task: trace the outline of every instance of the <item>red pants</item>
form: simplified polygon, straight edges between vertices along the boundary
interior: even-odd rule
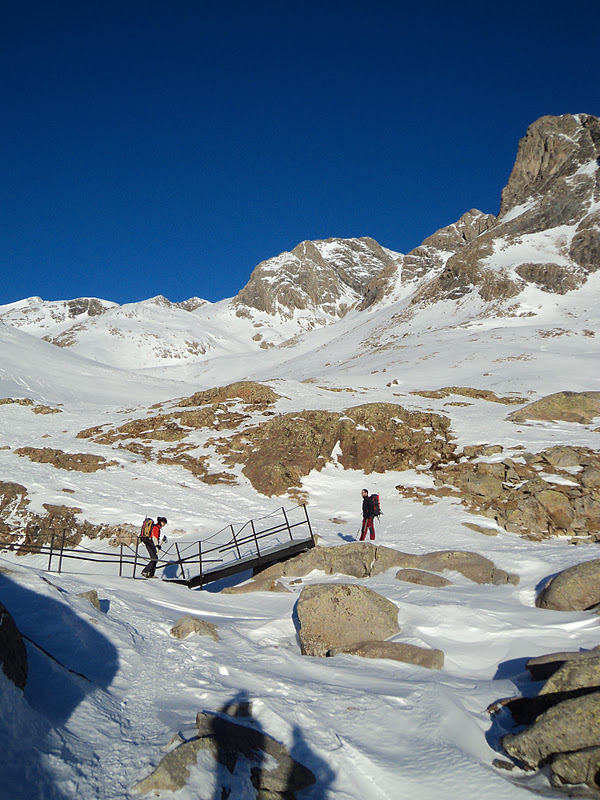
[[[373,521],[373,518],[369,517],[363,518],[362,529],[361,533],[360,540],[361,541],[365,540],[368,529],[370,532],[370,539],[373,540],[375,539],[375,533]]]

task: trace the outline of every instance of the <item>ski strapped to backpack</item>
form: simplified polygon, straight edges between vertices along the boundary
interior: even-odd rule
[[[143,523],[141,527],[140,536],[142,538],[147,538],[151,536],[152,530],[154,526],[154,520],[151,518],[146,518]]]
[[[369,497],[372,503],[373,511],[373,517],[379,518],[382,512],[381,511],[380,501],[379,494],[373,494]]]

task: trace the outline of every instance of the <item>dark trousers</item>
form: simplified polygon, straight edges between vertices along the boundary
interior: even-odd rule
[[[142,571],[142,575],[150,577],[154,577],[158,559],[158,553],[156,545],[153,539],[149,537],[142,537],[141,540],[147,549],[150,560],[149,562]]]
[[[370,532],[370,539],[373,540],[375,539],[375,533],[373,521],[372,516],[363,518],[360,540],[361,541],[365,540],[368,529]]]

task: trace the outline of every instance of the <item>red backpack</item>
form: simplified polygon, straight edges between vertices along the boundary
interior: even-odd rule
[[[382,512],[381,511],[379,494],[373,494],[369,497],[373,505],[373,516],[379,518]]]

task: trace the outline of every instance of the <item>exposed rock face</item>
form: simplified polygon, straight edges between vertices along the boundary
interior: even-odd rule
[[[592,210],[600,198],[600,170],[597,165],[600,154],[600,119],[589,115],[565,115],[558,117],[545,116],[533,123],[520,143],[515,164],[504,190],[498,218],[448,258],[442,270],[414,296],[412,306],[444,299],[455,300],[476,290],[484,302],[498,304],[516,297],[529,282],[545,291],[562,294],[581,285],[588,273],[600,267],[600,213]],[[549,230],[556,251],[553,258],[546,251],[537,263],[531,263],[530,249],[521,247],[523,237]],[[502,258],[503,266],[491,266],[494,255],[511,248],[512,258]],[[560,237],[560,226],[570,226],[573,235]]]
[[[93,472],[113,466],[118,466],[118,462],[113,460],[108,462],[102,457],[91,454],[79,453],[66,453],[60,450],[48,448],[23,447],[15,449],[14,454],[21,456],[26,456],[32,461],[38,463],[48,463],[58,469],[70,470],[74,470],[86,473]]]
[[[6,676],[20,689],[25,689],[28,672],[27,652],[20,632],[7,608],[0,601],[0,664]]]
[[[208,636],[215,641],[219,641],[219,636],[217,632],[217,626],[211,623],[190,615],[186,615],[178,620],[173,626],[170,631],[171,635],[178,639],[184,639],[193,633],[202,636]]]
[[[304,588],[298,601],[297,608],[301,649],[303,655],[324,656],[333,648],[368,641],[383,641],[399,631],[397,607],[385,598],[364,586],[345,584],[315,584]]]
[[[373,278],[390,266],[398,255],[382,248],[375,240],[366,237],[357,239],[330,239],[322,241],[306,241],[299,244],[291,251],[260,263],[253,272],[248,283],[237,295],[235,302],[238,307],[248,307],[272,314],[279,314],[284,318],[292,318],[296,311],[310,311],[341,318],[361,300],[368,284]]]
[[[588,609],[600,603],[600,559],[594,559],[568,568],[557,575],[547,583],[536,600],[536,607],[562,611],[579,611]]]
[[[257,427],[249,428],[216,445],[228,465],[244,463],[243,472],[256,490],[268,496],[282,494],[291,487],[300,486],[301,478],[315,469],[320,469],[331,460],[336,444],[340,451],[338,462],[348,469],[362,469],[366,473],[405,469],[421,464],[446,458],[454,451],[447,417],[435,414],[408,411],[399,405],[384,403],[375,403],[348,409],[344,412],[308,411],[277,416]]]
[[[208,751],[226,771],[219,792],[219,797],[229,797],[233,783],[233,774],[239,761],[247,761],[249,771],[248,782],[258,800],[294,800],[296,793],[314,784],[317,780],[310,770],[292,758],[284,745],[251,724],[239,724],[223,716],[202,712],[197,715],[198,736],[181,744],[165,756],[152,774],[136,785],[135,791],[139,793],[179,790],[185,785],[190,775],[189,768],[196,764],[198,753],[202,750]],[[239,783],[239,776],[236,770],[236,777]]]
[[[583,424],[591,424],[594,418],[600,415],[600,391],[579,392],[561,391],[547,396],[524,407],[510,414],[507,419],[514,422],[520,423],[531,420],[575,422]]]
[[[404,643],[368,641],[331,649],[326,656],[334,656],[341,653],[356,655],[367,658],[378,658],[389,659],[425,667],[431,669],[441,669],[444,664],[444,653],[436,649],[427,649]]]
[[[96,590],[90,590],[77,595],[77,596],[82,598],[88,600],[91,604],[96,610],[101,611],[101,606],[99,598]]]
[[[591,651],[572,653],[553,653],[530,660],[526,665],[535,680],[548,678],[537,697],[512,698],[497,704],[490,710],[497,711],[501,706],[510,710],[516,724],[530,726],[521,732],[504,736],[501,744],[509,754],[532,769],[540,768],[546,764],[550,765],[552,783],[557,786],[565,784],[584,784],[597,792],[600,788],[600,726],[598,722],[600,715],[600,648]]]
[[[598,160],[600,156],[600,120],[594,116],[565,114],[561,116],[544,116],[530,126],[524,138],[520,141],[516,161],[506,186],[503,191],[499,219],[503,219],[512,209],[529,201],[543,199],[544,205],[535,216],[540,226],[551,227],[560,224],[570,224],[582,216],[582,210],[578,209],[573,199],[568,203],[568,199],[581,195],[588,196],[598,190],[597,174],[581,173],[581,168]],[[557,201],[560,197],[564,198],[562,217],[557,218],[558,205]],[[555,212],[549,217],[548,211]]]
[[[534,455],[525,452],[522,460],[507,458],[498,463],[463,461],[459,463],[434,467],[433,471],[437,488],[429,491],[422,490],[423,500],[429,495],[448,495],[448,485],[459,492],[470,511],[483,514],[510,532],[520,533],[537,539],[555,535],[594,535],[600,530],[600,453],[586,448],[561,446],[550,448]],[[400,492],[404,492],[403,486],[397,486]]]

